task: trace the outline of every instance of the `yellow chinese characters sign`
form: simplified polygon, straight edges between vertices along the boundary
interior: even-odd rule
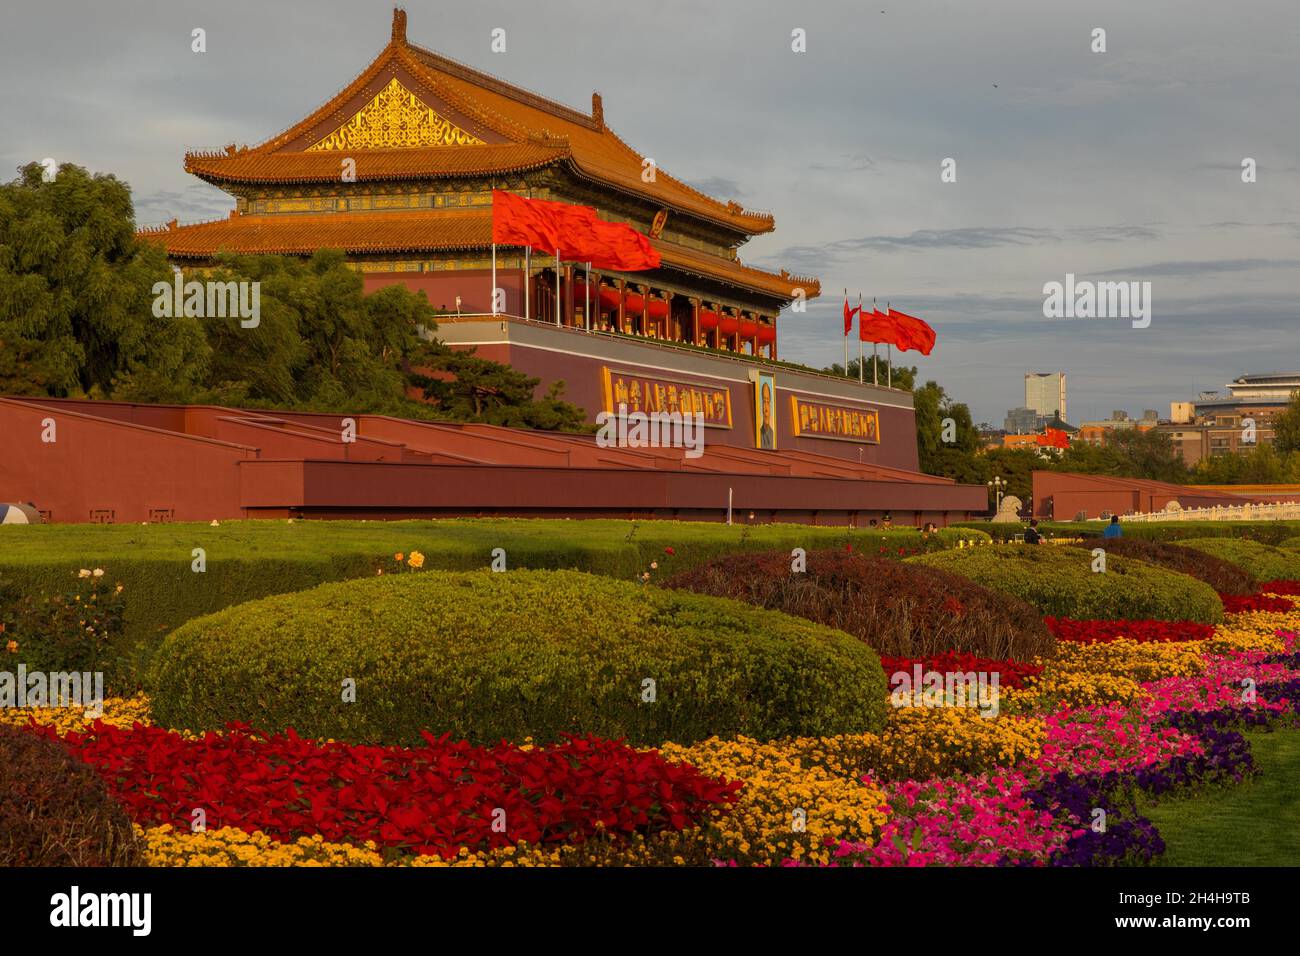
[[[730,389],[725,386],[709,386],[651,377],[636,373],[613,370],[603,366],[604,411],[615,414],[622,405],[630,412],[694,415],[701,412],[705,425],[730,428],[732,423]]]
[[[871,443],[880,442],[878,410],[809,402],[792,395],[790,399],[793,431],[796,436],[822,438]]]

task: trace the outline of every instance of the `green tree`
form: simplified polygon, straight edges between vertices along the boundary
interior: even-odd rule
[[[18,178],[0,187],[0,392],[56,396],[105,396],[119,387],[166,396],[183,394],[203,377],[209,352],[202,330],[193,319],[155,319],[152,308],[154,282],[170,279],[171,272],[160,249],[137,240],[129,186],[110,175],[90,175],[85,169],[66,163],[47,181],[44,168],[34,162],[20,169]]]
[[[975,474],[978,470],[973,459],[980,448],[980,438],[967,405],[953,400],[936,381],[928,381],[923,387],[913,389],[918,448],[921,470],[927,473],[956,479],[963,475]]]
[[[996,448],[990,449],[980,456],[984,465],[984,482],[999,476],[1005,484],[1004,493],[1018,497],[1027,505],[1032,499],[1032,471],[1046,468],[1047,462],[1037,451],[1023,448]]]
[[[31,395],[82,396],[158,402],[201,402],[254,407],[352,411],[485,422],[543,429],[587,430],[584,411],[562,400],[562,383],[537,396],[538,381],[497,363],[455,351],[435,339],[436,314],[423,295],[395,285],[366,295],[362,277],[337,250],[321,250],[311,257],[221,255],[206,268],[184,270],[183,279],[258,284],[258,323],[247,328],[240,317],[155,317],[155,284],[176,281],[161,247],[137,237],[129,188],[117,179],[65,164],[49,182],[39,164],[31,164],[13,182],[0,186],[0,392]],[[423,390],[433,405],[407,397]]]
[[[1186,482],[1189,477],[1188,469],[1175,448],[1171,437],[1167,433],[1151,430],[1130,429],[1112,429],[1106,438],[1106,448],[1116,454],[1118,461],[1117,475],[1178,483]]]
[[[540,399],[534,396],[540,379],[529,377],[505,365],[481,358],[469,351],[457,351],[443,345],[430,348],[425,357],[427,373],[415,373],[413,380],[438,410],[453,419],[484,422],[497,425],[551,430],[584,431],[589,429],[584,411],[562,399],[564,382],[555,382]]]
[[[892,387],[904,390],[912,390],[919,370],[914,366],[892,365],[887,358],[866,356],[862,362],[863,370],[862,381],[867,384],[875,382],[882,386],[888,384]],[[847,372],[843,365],[835,363],[821,371],[827,374],[847,377],[856,381],[859,377],[859,359],[853,358],[848,362]],[[878,380],[873,378],[873,374],[878,375]]]
[[[1292,393],[1290,401],[1286,409],[1274,420],[1274,444],[1278,451],[1283,453],[1300,451],[1300,390]]]

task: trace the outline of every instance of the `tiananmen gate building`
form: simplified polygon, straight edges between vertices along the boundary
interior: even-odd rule
[[[820,294],[818,280],[746,266],[736,251],[751,237],[774,230],[774,216],[710,197],[659,169],[609,129],[598,93],[585,113],[408,42],[405,12],[395,9],[389,43],[363,72],[317,111],[261,145],[186,154],[185,169],[233,195],[236,205],[226,220],[141,230],[140,237],[163,246],[175,267],[202,272],[221,251],[306,256],[324,248],[341,249],[370,291],[396,282],[423,293],[439,314],[437,337],[540,379],[539,390],[563,380],[566,399],[586,409],[593,423],[602,411],[703,415],[706,449],[700,457],[672,448],[607,448],[591,435],[560,435],[476,425],[415,423],[373,415],[317,414],[0,397],[0,429],[21,434],[56,420],[61,439],[0,463],[0,501],[29,502],[52,521],[201,520],[236,517],[385,517],[492,514],[796,521],[865,526],[889,513],[896,524],[949,523],[986,511],[986,489],[919,474],[911,393],[865,384],[778,360],[778,318],[784,308]],[[659,267],[633,273],[594,269],[536,250],[493,244],[492,191],[595,208],[597,217],[641,232],[658,255]],[[356,440],[340,441],[339,429],[352,421]]]

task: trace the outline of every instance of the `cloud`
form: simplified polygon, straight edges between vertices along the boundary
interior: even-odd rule
[[[701,179],[686,180],[687,184],[703,193],[712,197],[726,199],[737,199],[747,195],[747,191],[742,188],[735,180],[723,177],[710,177]]]
[[[1278,259],[1244,258],[1242,259],[1188,260],[1162,262],[1139,266],[1108,270],[1091,273],[1098,276],[1125,276],[1130,278],[1151,277],[1172,277],[1197,276],[1274,269],[1294,269],[1300,266],[1300,259]]]
[[[182,223],[224,218],[235,205],[231,196],[205,183],[194,183],[180,190],[160,190],[134,196],[137,225],[141,226],[161,224],[175,218]]]

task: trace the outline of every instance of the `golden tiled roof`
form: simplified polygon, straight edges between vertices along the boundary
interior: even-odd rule
[[[682,212],[713,221],[749,236],[774,229],[774,217],[710,197],[656,168],[653,182],[642,181],[644,158],[605,125],[600,97],[594,94],[591,114],[584,113],[407,42],[404,11],[395,11],[391,43],[352,83],[309,117],[256,148],[187,154],[185,169],[213,183],[270,183],[339,182],[340,152],[328,150],[307,153],[340,128],[396,80],[434,110],[455,114],[447,122],[481,145],[413,145],[395,150],[353,150],[357,181],[520,171],[563,162],[577,175]]]
[[[465,249],[487,250],[492,242],[491,207],[466,209],[406,210],[397,211],[232,215],[226,219],[184,226],[175,224],[139,231],[140,238],[163,246],[171,258],[207,259],[222,251],[252,254],[308,255],[320,248],[338,248],[350,254],[399,254]],[[664,267],[716,279],[740,288],[789,299],[801,287],[810,299],[821,291],[817,280],[773,273],[661,240],[652,240]]]
[[[356,151],[351,155],[356,161],[355,176],[357,182],[390,180],[403,177],[431,178],[478,174],[519,172],[546,166],[564,157],[567,151],[562,147],[528,143],[507,143],[460,148],[394,149]],[[232,153],[192,153],[186,156],[186,171],[215,182],[259,184],[340,181],[341,153],[327,151],[266,153],[255,149]]]

